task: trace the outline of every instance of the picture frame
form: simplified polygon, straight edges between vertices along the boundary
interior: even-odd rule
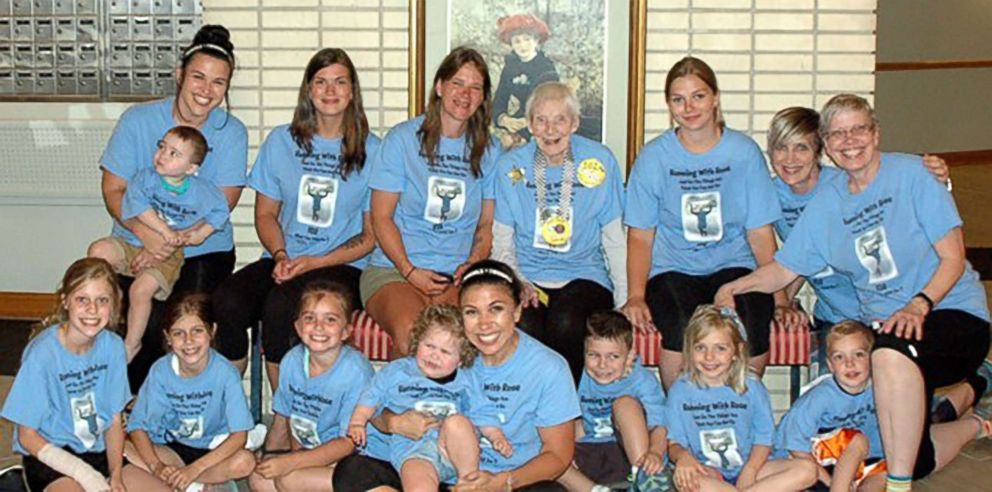
[[[511,47],[499,39],[500,29],[499,18],[523,14],[549,18],[549,31],[561,26],[557,48],[552,44],[555,34],[548,40],[548,58],[563,57],[555,63],[574,63],[576,52],[575,48],[560,49],[563,43],[581,39],[585,30],[596,31],[597,25],[589,29],[563,24],[564,20],[585,13],[585,22],[602,22],[602,43],[586,40],[575,44],[594,48],[601,46],[602,53],[580,54],[582,64],[595,59],[603,80],[576,79],[575,74],[588,67],[564,67],[558,74],[564,74],[562,81],[573,87],[583,104],[591,106],[594,111],[583,111],[583,122],[589,135],[596,136],[589,128],[598,129],[600,141],[607,145],[628,170],[643,142],[644,110],[644,46],[647,0],[632,0],[625,2],[605,0],[416,0],[411,4],[410,40],[409,111],[411,116],[422,113],[432,85],[435,70],[456,42],[467,39],[479,45],[472,46],[485,56],[490,68],[494,97],[499,88],[500,75]],[[591,99],[589,87],[601,87],[599,109]],[[587,15],[601,5],[602,17]],[[492,26],[487,39],[483,26]]]

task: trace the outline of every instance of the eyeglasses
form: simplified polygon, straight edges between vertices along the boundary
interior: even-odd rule
[[[864,137],[874,130],[875,126],[872,122],[872,124],[863,124],[854,126],[848,129],[840,129],[827,132],[823,135],[825,140],[830,143],[838,143],[844,141],[849,137],[854,138],[860,138]]]

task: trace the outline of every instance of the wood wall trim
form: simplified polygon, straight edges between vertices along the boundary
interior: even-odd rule
[[[893,62],[877,62],[875,68],[876,72],[931,70],[954,69],[992,68],[992,59],[980,59],[978,60],[943,60],[921,61]]]
[[[986,149],[982,150],[950,152],[936,153],[946,161],[949,166],[982,165],[992,165],[992,149]]]
[[[47,293],[7,292],[0,292],[0,319],[14,319],[39,320],[51,313],[55,300],[55,295]]]

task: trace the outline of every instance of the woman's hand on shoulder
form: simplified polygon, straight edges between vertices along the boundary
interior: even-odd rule
[[[924,154],[922,158],[925,168],[941,183],[945,184],[950,180],[949,169],[945,160],[938,156],[929,154]]]
[[[630,297],[620,310],[628,319],[633,326],[642,333],[657,332],[657,329],[653,322],[650,310],[643,297]]]

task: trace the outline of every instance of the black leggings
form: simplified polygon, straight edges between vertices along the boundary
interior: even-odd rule
[[[387,486],[402,491],[401,480],[398,472],[393,468],[389,462],[366,456],[354,454],[339,461],[335,467],[332,480],[333,488],[336,492],[363,492],[378,487]],[[554,481],[543,481],[528,486],[514,489],[515,490],[531,492],[565,492],[566,488]],[[441,483],[441,490],[450,490],[447,485]]]
[[[213,308],[218,327],[216,336],[218,351],[230,360],[244,359],[248,353],[248,328],[262,320],[262,344],[267,362],[278,363],[296,341],[294,325],[300,296],[308,283],[315,280],[325,280],[339,282],[351,292],[353,306],[359,310],[361,306],[358,291],[358,280],[362,271],[349,265],[341,265],[317,269],[302,274],[278,286],[271,277],[276,263],[271,258],[263,258],[242,268],[219,286],[213,293]]]
[[[662,333],[662,345],[664,349],[672,351],[682,351],[684,331],[697,306],[704,304],[712,304],[717,291],[722,285],[748,274],[752,271],[746,268],[727,268],[708,275],[698,276],[674,272],[661,273],[651,278],[646,287],[645,300],[648,305],[654,324]],[[770,325],[774,312],[774,300],[770,294],[755,293],[734,296],[736,310],[746,328],[751,355],[758,356],[767,353],[769,348]]]
[[[601,285],[589,280],[577,279],[558,289],[539,287],[548,295],[549,301],[547,306],[540,304],[537,308],[529,307],[524,309],[520,323],[521,329],[562,355],[568,363],[577,387],[584,368],[584,342],[586,330],[586,321],[589,315],[598,310],[608,310],[614,307],[613,296],[611,292]]]
[[[990,341],[989,322],[960,310],[940,309],[930,313],[924,321],[922,341],[908,340],[889,334],[877,334],[873,350],[886,349],[896,350],[910,359],[920,368],[925,384],[925,401],[927,413],[914,471],[914,479],[920,479],[932,473],[936,465],[934,445],[930,438],[930,408],[935,389],[965,380],[974,387],[979,387],[978,379],[985,380],[975,373],[988,353]]]
[[[166,327],[159,326],[164,313],[164,307],[168,302],[186,293],[193,292],[210,293],[230,275],[234,268],[236,260],[235,249],[224,252],[210,253],[185,259],[176,283],[168,300],[164,302],[154,300],[150,317],[142,341],[142,348],[128,367],[128,375],[132,392],[136,395],[152,364],[166,352],[165,343],[162,332]],[[119,275],[118,280],[122,288],[125,299],[122,312],[126,313],[128,308],[127,298],[130,286],[135,278]]]

